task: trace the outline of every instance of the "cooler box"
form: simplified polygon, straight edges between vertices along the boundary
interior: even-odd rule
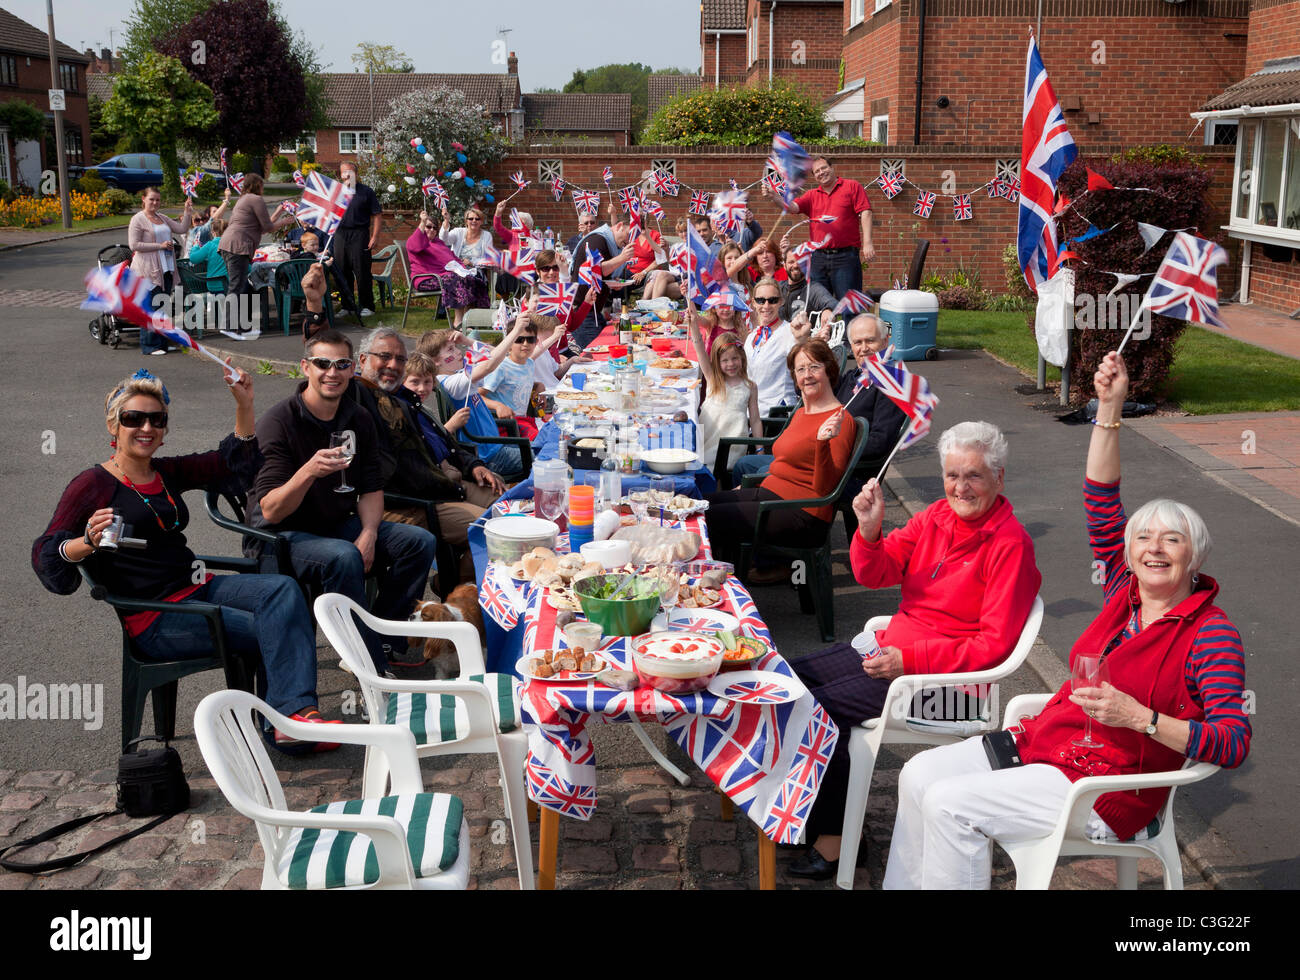
[[[939,306],[937,296],[931,293],[919,290],[890,290],[883,294],[879,303],[879,317],[890,327],[892,341],[896,349],[896,357],[900,360],[937,359],[937,321]]]

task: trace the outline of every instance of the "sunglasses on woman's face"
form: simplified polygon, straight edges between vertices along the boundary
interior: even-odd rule
[[[169,414],[165,411],[149,412],[134,410],[120,412],[119,421],[121,426],[134,429],[142,427],[147,420],[154,429],[163,429],[168,426]]]
[[[349,358],[330,359],[322,357],[313,357],[308,359],[308,362],[317,369],[323,372],[335,369],[341,372],[346,372],[351,370],[354,365],[353,359]]]
[[[780,296],[775,297],[754,297],[754,303],[761,305],[776,305],[780,303]]]
[[[558,265],[553,264],[551,265],[541,265],[537,266],[537,271],[540,273],[558,271]]]

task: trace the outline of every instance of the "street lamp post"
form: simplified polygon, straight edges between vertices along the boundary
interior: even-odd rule
[[[63,121],[63,109],[52,107],[55,132],[57,164],[57,178],[61,207],[63,228],[69,231],[72,227],[72,216],[69,193],[67,185],[67,173]],[[47,0],[47,13],[51,90],[61,89],[58,73],[58,68],[52,0]]]

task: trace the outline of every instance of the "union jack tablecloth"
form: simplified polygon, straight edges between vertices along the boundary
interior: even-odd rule
[[[811,695],[779,705],[739,704],[704,691],[685,695],[669,695],[645,686],[626,693],[593,682],[565,683],[524,681],[521,713],[530,738],[526,774],[530,797],[540,805],[579,819],[589,820],[597,805],[595,755],[586,726],[595,715],[610,723],[638,719],[660,723],[716,785],[776,843],[797,843],[838,737],[837,726]],[[556,612],[545,600],[543,589],[523,590],[524,656],[535,650],[565,646],[556,625]],[[727,580],[724,609],[739,618],[743,634],[770,640],[770,634],[746,589],[734,578]],[[601,656],[619,668],[632,670],[628,637],[601,649]],[[794,676],[787,662],[775,650],[754,667]],[[693,519],[687,526],[698,526],[703,537],[703,523]]]

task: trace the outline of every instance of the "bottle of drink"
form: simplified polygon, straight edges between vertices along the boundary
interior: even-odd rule
[[[612,508],[622,500],[622,489],[620,469],[614,434],[612,433],[607,437],[605,457],[600,468],[598,495],[600,499],[600,510]]]
[[[554,234],[552,228],[548,226],[544,232],[544,247],[549,250],[553,249],[555,243]]]
[[[573,486],[574,482],[574,470],[569,460],[570,440],[570,435],[568,431],[562,427],[558,447],[558,457],[564,464],[566,468],[566,475],[567,483],[565,491],[567,495],[567,487]]]

